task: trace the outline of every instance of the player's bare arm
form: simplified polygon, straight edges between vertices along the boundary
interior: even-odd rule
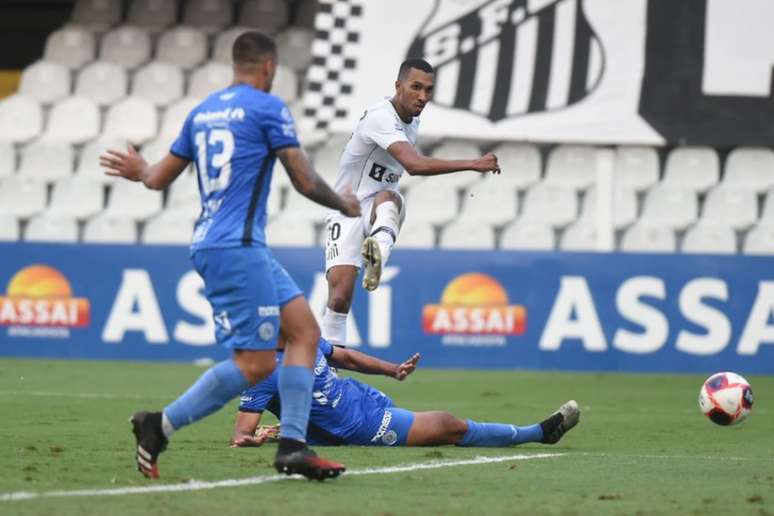
[[[278,156],[288,174],[295,189],[304,196],[317,203],[339,211],[343,214],[352,217],[360,216],[361,212],[360,203],[352,192],[346,192],[340,195],[333,191],[327,183],[315,172],[305,154],[299,147],[289,147],[279,151]]]
[[[381,360],[355,350],[338,347],[334,347],[332,355],[328,360],[331,365],[339,368],[358,372],[366,374],[377,374],[387,376],[401,381],[414,371],[420,358],[420,354],[416,353],[401,364],[397,364]]]
[[[130,144],[125,152],[109,149],[99,157],[100,165],[106,169],[106,175],[123,178],[137,182],[141,181],[147,188],[155,190],[162,190],[168,187],[185,169],[189,165],[188,161],[170,153],[153,165],[149,165],[143,157],[138,153],[134,147]]]
[[[261,419],[261,413],[241,412],[237,412],[234,428],[233,435],[230,441],[230,447],[253,447],[260,446],[267,439],[262,439],[256,438],[255,433]]]
[[[387,150],[404,168],[409,175],[432,176],[462,171],[491,172],[499,175],[500,169],[497,157],[494,153],[488,153],[476,159],[445,160],[425,156],[419,153],[414,146],[406,141],[392,143]]]

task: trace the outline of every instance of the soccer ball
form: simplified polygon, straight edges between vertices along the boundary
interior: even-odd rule
[[[699,406],[703,413],[714,423],[724,426],[733,425],[742,421],[749,415],[753,404],[753,394],[750,384],[741,376],[731,372],[721,372],[712,375],[703,383],[699,395]]]

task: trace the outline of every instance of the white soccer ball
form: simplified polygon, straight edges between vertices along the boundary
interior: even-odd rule
[[[711,375],[703,384],[699,394],[699,405],[703,413],[713,422],[719,425],[725,426],[737,424],[746,418],[752,409],[753,401],[753,393],[750,385],[745,378],[732,372],[722,372]]]

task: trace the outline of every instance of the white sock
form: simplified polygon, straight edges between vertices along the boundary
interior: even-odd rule
[[[176,430],[172,424],[167,417],[166,413],[162,412],[162,430],[166,438],[169,438]]]
[[[386,264],[399,232],[400,222],[400,217],[397,205],[393,202],[385,202],[378,205],[376,209],[376,217],[371,234],[373,235],[380,247],[382,262],[382,268]]]
[[[332,344],[337,345],[346,345],[347,320],[348,314],[335,312],[326,306],[321,327],[322,337]]]

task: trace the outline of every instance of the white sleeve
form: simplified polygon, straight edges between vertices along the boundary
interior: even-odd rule
[[[367,113],[362,125],[362,137],[369,143],[374,143],[385,150],[392,144],[399,141],[409,141],[402,125],[388,110],[379,110]]]

